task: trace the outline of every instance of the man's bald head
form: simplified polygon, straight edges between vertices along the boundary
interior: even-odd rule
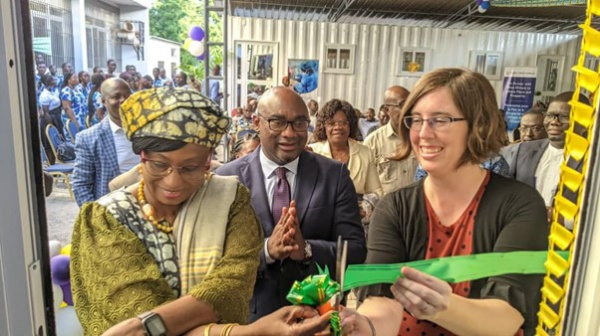
[[[258,103],[257,112],[266,117],[269,115],[278,111],[286,110],[295,111],[308,117],[308,109],[302,98],[297,93],[282,86],[278,86],[271,89],[264,93]]]
[[[394,86],[387,88],[384,94],[384,99],[390,97],[388,98],[393,98],[397,99],[404,100],[408,97],[409,93],[409,91],[405,88],[401,86]]]
[[[126,86],[129,90],[130,88],[128,84],[125,80],[124,80],[120,78],[110,78],[105,80],[102,84],[100,89],[103,96],[107,96],[111,94],[113,92],[120,87]]]
[[[399,118],[402,107],[404,103],[410,92],[405,88],[401,86],[392,86],[387,89],[384,94],[384,104],[387,109],[387,113],[389,117],[390,123],[395,132],[398,133],[400,123]]]
[[[308,108],[300,96],[295,92],[284,87],[276,87],[269,90],[263,94],[258,103],[257,114],[253,116],[253,125],[258,129],[261,142],[261,149],[267,158],[279,165],[284,165],[295,160],[303,151],[307,141],[308,133],[307,129],[310,121],[308,113]]]
[[[108,112],[110,119],[119,126],[121,125],[119,110],[121,105],[131,94],[131,90],[127,82],[119,78],[109,78],[103,82],[101,87],[102,101]]]

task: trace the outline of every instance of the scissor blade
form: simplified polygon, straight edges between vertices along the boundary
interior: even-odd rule
[[[342,267],[342,252],[343,254],[342,237],[338,236],[336,248],[336,267],[335,280],[339,283],[341,279]]]
[[[344,240],[343,242],[343,246],[341,264],[340,282],[339,280],[340,288],[340,289],[343,299],[344,285],[345,274],[347,262],[348,245],[348,242]]]

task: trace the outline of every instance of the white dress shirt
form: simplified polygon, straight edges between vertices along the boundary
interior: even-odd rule
[[[127,138],[123,129],[117,125],[109,118],[109,122],[114,141],[117,154],[117,159],[119,167],[120,173],[124,173],[128,171],[140,163],[140,157],[133,152],[131,142]]]
[[[552,205],[552,202],[559,182],[560,174],[560,165],[562,164],[564,155],[564,149],[558,149],[549,144],[542,156],[536,169],[535,178],[535,186],[536,188],[543,198],[547,207]]]
[[[270,210],[272,211],[273,194],[277,181],[277,177],[274,171],[281,166],[266,157],[264,150],[261,145],[259,156],[262,171],[265,178],[264,182]],[[296,185],[296,177],[298,169],[299,157],[283,166],[287,169],[286,176],[290,189],[290,197],[293,197]],[[268,253],[268,238],[266,238],[264,245],[264,251],[266,262],[270,264],[276,261]],[[277,226],[277,223],[273,224]]]

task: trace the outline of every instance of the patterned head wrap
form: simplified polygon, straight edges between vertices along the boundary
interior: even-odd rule
[[[120,113],[122,125],[128,139],[143,137],[155,137],[197,144],[208,147],[216,147],[229,126],[230,119],[223,115],[222,109],[208,98],[193,90],[178,88],[174,89],[166,88],[155,88],[137,92],[131,95],[120,107]]]

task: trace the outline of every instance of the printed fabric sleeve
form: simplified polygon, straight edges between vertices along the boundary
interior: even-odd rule
[[[106,208],[95,202],[86,204],[82,207],[74,225],[71,255],[70,274],[74,306],[85,335],[102,335],[106,330],[122,321],[150,310],[175,298],[170,287],[164,279],[155,261],[137,236],[108,212]]]
[[[236,198],[230,209],[228,225],[223,256],[217,264],[214,270],[199,284],[190,289],[188,294],[211,305],[218,316],[221,323],[238,323],[243,324],[247,322],[249,313],[249,305],[253,292],[259,261],[259,255],[262,250],[264,242],[263,231],[251,205],[249,189],[241,185],[238,185]]]

